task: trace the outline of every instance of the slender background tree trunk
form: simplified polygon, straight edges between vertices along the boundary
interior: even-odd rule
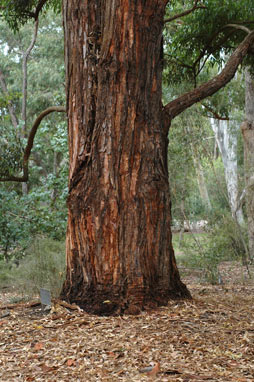
[[[26,137],[27,133],[27,87],[28,75],[27,70],[28,60],[31,53],[35,45],[37,37],[39,24],[39,19],[37,18],[34,25],[34,30],[31,42],[29,46],[23,53],[23,61],[22,65],[23,73],[22,97],[22,108],[21,117],[24,124],[23,123],[22,132],[22,138]],[[28,182],[22,182],[22,191],[24,195],[28,195]]]
[[[88,311],[105,314],[126,312],[135,313],[147,306],[166,303],[169,297],[190,297],[188,290],[180,280],[171,243],[170,218],[170,202],[167,163],[167,137],[163,134],[161,92],[162,56],[161,52],[163,20],[165,1],[127,1],[69,0],[64,2],[65,39],[70,167],[69,183],[67,247],[67,276],[61,296],[70,302],[75,302]]]
[[[244,218],[242,209],[239,205],[238,173],[237,154],[237,136],[232,127],[229,126],[229,121],[225,120],[217,120],[211,119],[211,126],[215,134],[215,136],[223,162],[227,190],[229,205],[233,216],[241,226],[244,222]]]
[[[241,128],[244,144],[244,168],[245,174],[246,206],[246,210],[248,225],[249,253],[250,260],[254,260],[254,77],[247,68],[245,74],[245,110],[246,118],[244,122],[242,123]]]
[[[192,153],[193,162],[197,178],[198,188],[199,188],[200,196],[207,210],[211,210],[213,208],[212,207],[206,184],[205,176],[204,171],[200,157],[198,151],[193,143],[191,143],[191,147]]]

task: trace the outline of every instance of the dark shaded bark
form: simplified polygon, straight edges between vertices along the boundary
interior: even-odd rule
[[[171,242],[170,219],[170,202],[167,163],[167,137],[164,133],[161,98],[161,81],[162,71],[161,46],[163,19],[166,1],[136,1],[120,0],[113,2],[109,0],[99,1],[64,0],[65,43],[70,164],[69,183],[67,243],[67,275],[61,297],[69,302],[75,302],[87,311],[100,314],[138,313],[144,307],[167,303],[169,298],[189,298],[190,294],[180,279]]]

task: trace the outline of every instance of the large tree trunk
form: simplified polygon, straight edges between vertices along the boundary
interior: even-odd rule
[[[244,144],[244,161],[246,202],[246,211],[248,223],[249,254],[250,260],[254,261],[254,77],[247,68],[245,74],[245,110],[246,118],[244,122],[242,123],[241,128]]]
[[[63,0],[65,35],[67,102],[70,161],[67,244],[67,274],[61,297],[77,303],[88,311],[107,314],[125,312],[136,312],[147,305],[166,303],[169,297],[190,297],[188,290],[180,280],[171,243],[170,218],[170,203],[167,164],[167,134],[171,120],[193,104],[214,93],[229,82],[254,41],[254,32],[250,33],[237,48],[220,74],[213,79],[171,102],[162,109],[161,101],[162,43],[163,17],[168,0],[129,1],[125,0]]]
[[[67,88],[67,98],[70,162],[68,210],[67,248],[67,276],[62,292],[62,298],[76,303],[87,311],[104,314],[135,313],[146,306],[166,303],[169,298],[190,297],[188,290],[180,280],[171,243],[170,218],[170,201],[167,164],[167,138],[162,121],[161,86],[162,65],[161,48],[163,18],[166,1],[156,1],[100,0],[64,0],[64,11]]]

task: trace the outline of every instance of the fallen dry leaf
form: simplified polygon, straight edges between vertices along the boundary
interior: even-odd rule
[[[35,343],[34,347],[33,347],[35,351],[37,351],[41,350],[44,346],[42,342],[38,342],[36,343]]]
[[[169,301],[168,306],[141,313],[137,316],[109,317],[101,317],[89,315],[77,308],[73,309],[61,306],[61,312],[56,315],[43,312],[38,305],[19,304],[12,307],[11,313],[0,327],[0,382],[34,381],[39,382],[146,382],[151,378],[158,382],[208,381],[215,382],[253,382],[254,368],[253,358],[254,330],[254,283],[243,284],[236,276],[241,266],[237,263],[230,273],[229,265],[224,264],[225,274],[231,275],[227,283],[224,275],[224,285],[216,286],[201,284],[189,276],[186,280],[193,296],[193,301]],[[155,360],[160,360],[160,371],[152,375],[139,373],[140,364],[148,365]],[[8,305],[8,300],[4,300],[4,294],[0,294],[0,303],[4,306]]]
[[[66,361],[66,365],[70,367],[72,366],[76,366],[76,361],[73,359],[69,359]]]

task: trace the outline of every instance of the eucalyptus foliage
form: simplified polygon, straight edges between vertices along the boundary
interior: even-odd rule
[[[41,13],[45,15],[47,11],[51,8],[55,13],[59,13],[61,9],[61,0],[44,0],[46,1],[40,0],[1,0],[0,3],[1,9],[0,7],[2,17],[6,20],[9,25],[14,31],[19,31],[20,27],[27,23],[29,19],[30,20],[38,17],[37,11],[39,8]],[[42,8],[40,8],[42,4]]]
[[[197,9],[190,14],[179,20],[166,24],[164,33],[165,59],[167,64],[168,72],[165,78],[168,82],[177,81],[181,81],[184,77],[192,80],[194,84],[200,81],[198,77],[204,68],[212,67],[216,65],[222,66],[226,59],[227,54],[231,52],[243,39],[246,35],[244,28],[254,29],[254,4],[252,0],[239,1],[231,0],[202,0],[202,4],[205,8]],[[249,63],[254,61],[253,53],[251,53],[247,59]]]

